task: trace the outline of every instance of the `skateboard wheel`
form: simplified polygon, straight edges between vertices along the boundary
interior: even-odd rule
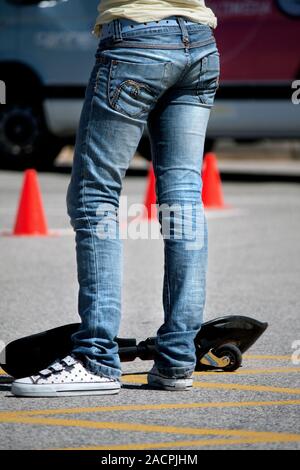
[[[233,344],[228,343],[230,344],[225,344],[221,346],[215,350],[215,355],[220,358],[228,358],[229,362],[226,366],[221,369],[227,372],[232,372],[236,370],[241,367],[242,361],[242,354],[238,347]]]

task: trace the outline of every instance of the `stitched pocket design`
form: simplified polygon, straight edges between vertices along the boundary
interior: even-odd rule
[[[164,83],[166,75],[167,63],[137,63],[112,60],[111,64],[108,91],[108,95],[110,106],[121,114],[134,118],[146,116],[154,106],[159,96],[164,90]]]

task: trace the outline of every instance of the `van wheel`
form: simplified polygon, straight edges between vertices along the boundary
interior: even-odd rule
[[[4,168],[17,169],[35,168],[42,169],[52,166],[54,160],[60,150],[62,145],[60,141],[48,133],[44,124],[42,113],[38,108],[28,105],[16,105],[5,105],[0,107],[0,167]]]

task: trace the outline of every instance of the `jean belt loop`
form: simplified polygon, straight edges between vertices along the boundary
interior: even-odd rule
[[[190,41],[189,39],[189,35],[186,24],[185,23],[184,18],[180,17],[178,17],[177,20],[178,23],[182,33],[182,38],[183,42],[186,46],[188,45]]]
[[[117,19],[115,20],[113,20],[114,36],[113,38],[114,42],[121,42],[123,39],[122,35],[122,31],[121,22]]]

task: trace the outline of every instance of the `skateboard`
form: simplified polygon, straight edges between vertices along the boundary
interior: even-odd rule
[[[268,323],[262,322],[245,316],[228,316],[218,318],[203,324],[195,339],[196,354],[197,356],[196,371],[220,370],[227,372],[232,372],[238,369],[242,364],[242,354],[252,346],[268,327]],[[80,327],[79,322],[62,326],[16,340],[8,344],[1,354],[2,360],[0,365],[5,372],[15,378],[20,378],[35,375],[41,370],[47,367],[56,360],[62,359],[72,351],[72,336]],[[122,362],[130,362],[138,358],[142,360],[154,360],[156,352],[156,337],[150,337],[139,343],[133,338],[116,338],[119,349],[120,358]]]

